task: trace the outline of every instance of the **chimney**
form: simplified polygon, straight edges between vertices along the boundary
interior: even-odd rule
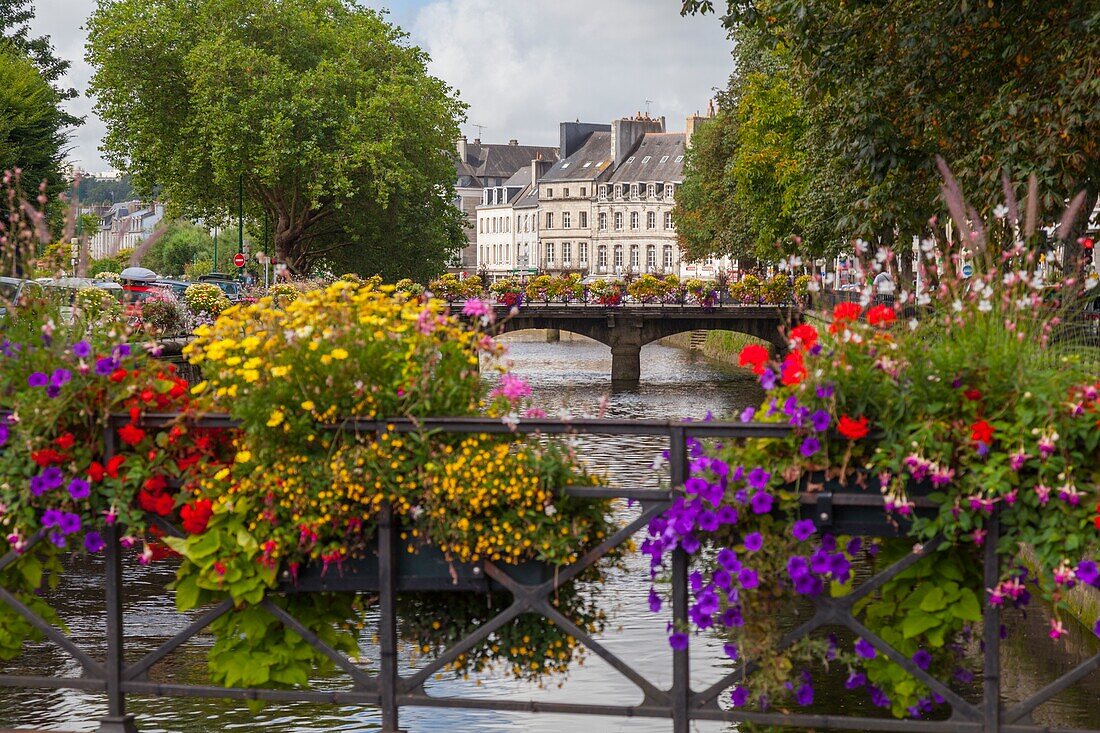
[[[538,153],[536,157],[531,164],[531,184],[535,185],[549,169],[553,165],[552,161],[543,161],[541,153]]]
[[[707,117],[710,118],[715,116],[715,110],[714,99],[708,100],[708,104]]]
[[[613,167],[617,167],[625,161],[631,152],[646,133],[660,133],[665,131],[665,119],[663,116],[655,119],[646,120],[642,118],[633,119],[625,118],[612,121],[611,128],[611,155]]]
[[[468,162],[467,144],[467,139],[465,135],[463,135],[458,138],[457,145],[457,152],[461,162],[466,163]]]
[[[713,105],[708,108],[708,117],[700,116],[698,112],[694,115],[686,118],[685,131],[685,138],[684,143],[686,149],[690,147],[693,135],[713,116]]]
[[[507,142],[509,146],[518,146],[518,140],[516,139],[511,139]]]

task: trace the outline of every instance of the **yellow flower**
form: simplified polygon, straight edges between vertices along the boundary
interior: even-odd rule
[[[332,358],[338,360],[344,360],[348,358],[349,354],[345,349],[341,348],[337,348],[331,351]]]
[[[202,393],[206,390],[209,385],[209,383],[205,380],[198,383],[191,388],[191,394],[198,395]]]
[[[252,457],[250,451],[246,450],[240,450],[236,455],[235,459],[237,463],[246,463],[250,461]]]
[[[267,423],[267,427],[275,427],[279,425],[283,422],[284,418],[284,413],[279,410],[274,410],[271,414]]]
[[[290,366],[281,366],[272,367],[271,371],[272,377],[280,378],[288,374],[291,368]]]
[[[306,400],[301,403],[301,408],[306,411],[312,412],[315,408],[314,402],[310,400]]]

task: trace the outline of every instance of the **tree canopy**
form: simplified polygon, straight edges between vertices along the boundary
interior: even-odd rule
[[[816,178],[810,192],[820,183],[833,182],[838,189],[826,197],[839,232],[849,235],[905,236],[923,233],[930,217],[941,211],[935,155],[942,155],[956,174],[968,198],[982,215],[1003,201],[1002,171],[1020,198],[1031,175],[1037,178],[1044,221],[1056,222],[1067,201],[1083,190],[1086,202],[1067,238],[1067,259],[1076,259],[1075,241],[1100,192],[1100,9],[1090,0],[978,3],[963,0],[893,0],[870,3],[837,3],[830,0],[728,0],[722,22],[733,32],[750,29],[772,46],[789,52],[809,118],[808,131],[829,178]],[[715,11],[713,0],[682,0],[684,14]]]
[[[65,117],[58,105],[58,95],[38,70],[29,58],[12,48],[0,46],[0,171],[22,168],[22,180],[25,187],[33,192],[45,180],[54,191],[62,184],[60,166],[67,137],[65,130]]]
[[[53,86],[60,102],[76,97],[77,91],[71,88],[61,88],[58,84],[70,67],[71,62],[57,57],[50,41],[49,37],[31,37],[30,24],[36,15],[30,0],[0,0],[0,46],[6,46],[30,58],[45,80]],[[70,127],[80,124],[82,120],[67,113],[62,113],[62,119],[65,126]]]
[[[461,214],[453,205],[453,144],[464,108],[446,84],[426,73],[427,56],[376,13],[345,0],[197,0],[185,4],[167,0],[103,0],[89,22],[88,61],[96,68],[91,87],[108,130],[103,147],[111,163],[130,172],[139,191],[160,186],[174,214],[215,222],[235,216],[239,182],[243,176],[245,214],[256,227],[268,220],[277,258],[302,273],[321,261],[338,262],[342,268],[394,276],[426,277],[441,271],[449,255],[463,243]]]

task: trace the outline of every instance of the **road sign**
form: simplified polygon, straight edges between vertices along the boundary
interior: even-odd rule
[[[234,256],[233,260],[233,264],[238,268],[243,268],[246,262],[246,259],[243,253],[239,253]]]
[[[964,264],[962,268],[962,275],[967,278],[971,277],[973,274],[973,268],[971,264]]]

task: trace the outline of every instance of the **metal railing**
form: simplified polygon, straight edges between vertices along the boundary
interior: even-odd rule
[[[0,686],[98,691],[107,695],[108,713],[99,726],[99,733],[133,733],[138,728],[126,709],[127,696],[192,697],[379,706],[384,733],[398,733],[401,708],[431,707],[658,718],[670,719],[673,733],[688,733],[692,721],[742,721],[785,727],[939,733],[1043,733],[1054,729],[1030,722],[1031,711],[1100,668],[1099,653],[1009,708],[1001,702],[999,607],[986,605],[982,611],[983,677],[981,701],[969,702],[874,633],[856,618],[853,606],[936,549],[939,541],[930,542],[863,582],[844,598],[813,597],[814,614],[779,641],[782,649],[824,627],[842,627],[869,641],[877,650],[944,699],[951,711],[946,720],[915,720],[805,713],[761,712],[722,708],[718,697],[754,668],[751,661],[704,689],[692,689],[688,648],[672,650],[672,686],[662,689],[554,607],[553,593],[617,548],[670,507],[689,475],[689,444],[691,440],[781,437],[790,429],[784,425],[642,420],[526,420],[514,428],[489,418],[432,418],[428,419],[352,420],[325,428],[359,433],[436,431],[453,434],[520,434],[615,436],[655,436],[667,438],[672,489],[641,487],[571,487],[564,491],[573,497],[629,499],[640,503],[640,514],[568,567],[563,567],[548,580],[530,585],[517,582],[491,561],[482,562],[483,572],[512,595],[509,607],[411,674],[401,675],[398,668],[397,538],[392,508],[384,502],[379,514],[379,672],[370,675],[358,663],[334,649],[269,599],[263,607],[353,679],[351,689],[336,690],[231,688],[148,680],[147,671],[234,607],[228,599],[212,607],[179,632],[136,661],[128,657],[123,625],[123,554],[118,541],[123,529],[113,525],[106,528],[106,659],[95,659],[2,587],[0,601],[7,603],[80,664],[81,677],[52,677],[0,674]],[[465,653],[488,641],[494,632],[521,614],[543,615],[632,682],[644,695],[638,705],[503,700],[480,697],[432,697],[424,684]],[[885,522],[866,523],[867,507],[882,507],[879,495],[821,493],[802,495],[804,513],[821,529],[847,534],[894,535],[897,530]],[[689,555],[679,548],[671,554],[672,622],[687,627],[689,595]],[[984,552],[984,587],[995,587],[1000,577],[997,515],[990,518]],[[118,450],[116,431],[130,416],[117,416],[104,436],[106,456]],[[193,423],[196,427],[234,428],[234,421],[224,416],[209,416]],[[149,415],[141,423],[145,428],[167,427],[176,415]],[[20,556],[12,553],[0,558],[0,571],[18,561]],[[180,531],[161,518],[154,519],[164,531],[180,536]],[[29,541],[32,545],[44,540],[42,531]],[[931,508],[927,500],[918,500],[918,507]]]

